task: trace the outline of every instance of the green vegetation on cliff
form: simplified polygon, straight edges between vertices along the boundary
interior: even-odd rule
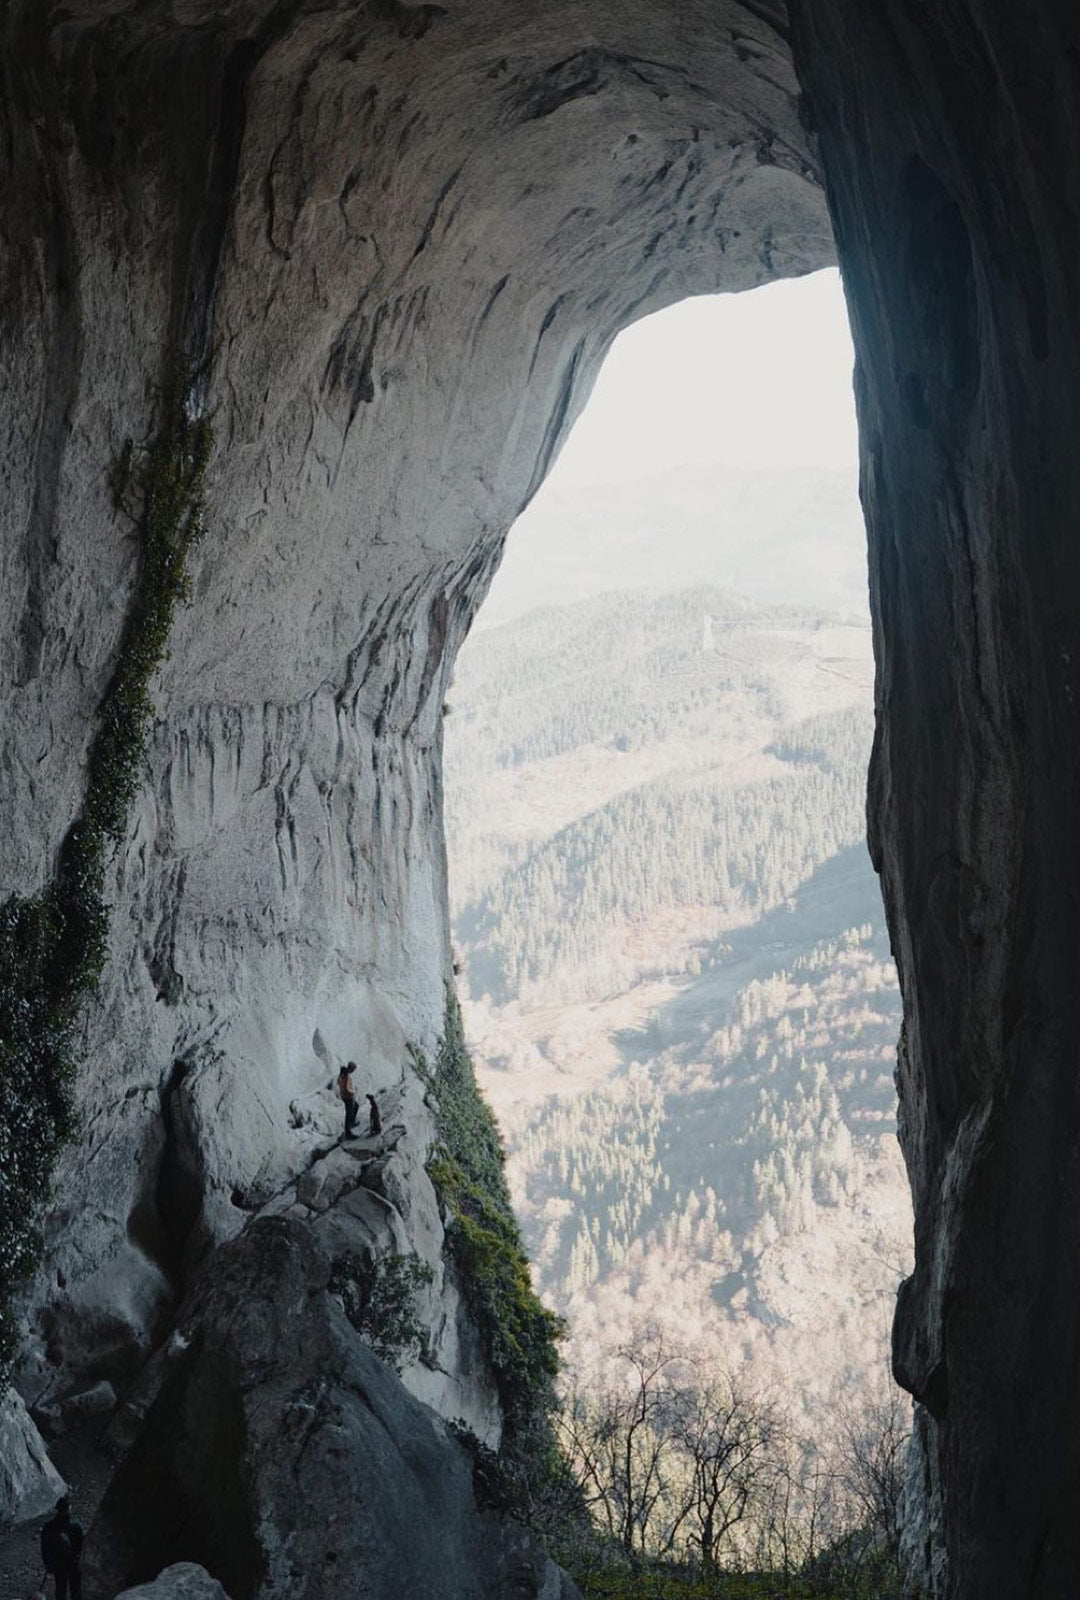
[[[534,1289],[504,1173],[505,1155],[495,1118],[478,1088],[465,1040],[459,1003],[448,985],[444,1032],[431,1070],[419,1056],[417,1062],[436,1104],[439,1143],[427,1170],[449,1215],[445,1240],[464,1298],[479,1332],[497,1387],[504,1416],[503,1464],[512,1475],[541,1476],[554,1466],[555,1450],[548,1420],[553,1408],[561,1321],[540,1302]]]
[[[187,414],[188,374],[177,364],[164,388],[159,428],[140,464],[129,441],[109,477],[118,511],[131,509],[140,537],[139,572],[116,664],[89,748],[82,810],[62,843],[53,880],[36,898],[9,897],[0,908],[0,1388],[7,1379],[16,1349],[11,1297],[32,1270],[37,1251],[37,1220],[61,1146],[71,1134],[77,1015],[99,980],[106,959],[109,923],[105,884],[109,852],[123,836],[153,718],[149,684],[164,656],[175,609],[188,595],[185,563],[203,527],[203,484],[211,447],[210,422]]]
[[[418,1296],[434,1281],[431,1267],[416,1255],[390,1252],[367,1258],[359,1254],[341,1256],[333,1262],[328,1289],[340,1296],[346,1317],[379,1358],[399,1375],[410,1360],[423,1358],[427,1345],[427,1333],[417,1309]]]

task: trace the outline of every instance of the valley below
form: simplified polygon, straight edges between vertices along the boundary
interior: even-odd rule
[[[646,1335],[711,1362],[776,1398],[809,1437],[826,1428],[835,1406],[884,1391],[893,1296],[911,1261],[911,1205],[897,1141],[893,1076],[901,1004],[876,880],[864,842],[865,773],[872,730],[872,655],[867,621],[694,584],[665,591],[625,590],[531,610],[475,633],[462,653],[446,719],[446,803],[454,921],[467,1030],[482,1083],[506,1137],[512,1192],[542,1296],[567,1319],[564,1362],[575,1383],[597,1382],[619,1348]]]

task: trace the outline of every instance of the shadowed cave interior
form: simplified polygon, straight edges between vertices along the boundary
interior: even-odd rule
[[[117,491],[117,462],[145,459],[178,351],[190,373],[184,415],[212,419],[203,533],[151,687],[153,708],[101,881],[108,916],[101,976],[80,1008],[74,1098],[79,1140],[60,1151],[33,1276],[18,1287],[16,1388],[33,1411],[108,1381],[123,1401],[110,1428],[117,1451],[155,1462],[192,1497],[191,1529],[135,1560],[120,1499],[97,1531],[105,1593],[177,1555],[219,1560],[199,1499],[224,1472],[260,1554],[220,1565],[238,1594],[295,1591],[408,1592],[557,1594],[558,1577],[522,1533],[473,1507],[467,1467],[419,1401],[495,1443],[503,1415],[473,1315],[443,1253],[445,1216],[424,1169],[437,1129],[415,1052],[435,1052],[450,962],[441,820],[441,710],[454,656],[497,563],[507,528],[542,479],[616,331],[637,315],[692,293],[741,289],[840,259],[853,329],[878,684],[867,816],[906,1004],[899,1064],[901,1137],[916,1206],[916,1270],[901,1292],[894,1334],[895,1371],[921,1406],[907,1540],[913,1575],[937,1597],[1063,1597],[1076,1593],[1080,1295],[1076,949],[1077,376],[1077,22],[1054,0],[1009,15],[988,0],[926,8],[839,0],[503,5],[82,3],[5,10],[0,381],[5,426],[2,853],[4,890],[28,905],[64,889],[64,843],[94,794],[94,740],[135,624],[146,560]],[[428,1261],[432,1363],[396,1382],[350,1341],[326,1293],[331,1260],[393,1244]],[[405,1132],[393,1145],[311,1163],[328,1065],[354,1057]],[[329,1569],[326,1530],[343,1474],[358,1510]],[[221,1382],[240,1404],[199,1471]]]

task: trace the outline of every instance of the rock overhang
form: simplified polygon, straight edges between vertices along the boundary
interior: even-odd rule
[[[929,1352],[938,1421],[922,1429],[928,1493],[945,1508],[926,1558],[949,1595],[1067,1593],[1080,1559],[1067,1531],[1074,1379],[1066,1369],[1080,1307],[1069,1208],[1075,1127],[1067,1042],[1075,1019],[1073,814],[1077,570],[1067,526],[1076,497],[1076,227],[1065,180],[1078,155],[1075,22],[1047,0],[1012,18],[985,0],[962,0],[935,16],[887,0],[870,15],[851,0],[799,0],[790,9],[800,95],[781,6],[717,4],[367,5],[84,4],[11,9],[2,23],[7,78],[2,369],[9,438],[2,673],[6,717],[3,882],[33,893],[78,805],[86,741],[122,629],[133,560],[107,495],[108,462],[124,437],[142,438],[169,345],[206,358],[217,427],[209,532],[156,694],[159,717],[130,834],[115,863],[112,965],[87,1027],[86,1101],[98,1109],[114,1194],[85,1270],[101,1271],[154,1163],[156,1094],[179,1056],[231,1035],[261,1041],[231,1062],[235,1106],[271,1072],[270,1122],[317,1069],[297,1042],[373,988],[405,1037],[430,1037],[449,960],[439,806],[439,718],[447,672],[515,514],[544,475],[618,326],[680,295],[750,285],[833,258],[819,168],[825,175],[853,316],[879,679],[871,819],[909,1011],[900,1071],[903,1134],[916,1200],[920,1270],[905,1298],[901,1351]],[[61,1173],[67,1215],[95,1215],[90,1159]],[[1033,1373],[1027,1409],[1047,1422],[1041,1450],[1008,1393],[1016,1369]],[[1017,1307],[993,1295],[997,1272],[1031,1290]],[[993,1528],[976,1484],[1010,1507]]]
[[[4,882],[34,893],[79,803],[82,752],[122,629],[133,570],[129,526],[109,502],[109,471],[125,439],[144,439],[156,381],[175,342],[206,365],[198,380],[215,420],[206,531],[154,690],[157,713],[144,784],[117,867],[112,968],[88,1039],[95,1083],[117,1107],[108,1162],[118,1214],[145,1216],[161,1147],[158,1100],[183,1064],[188,1115],[206,1134],[189,1163],[202,1174],[221,1234],[237,1221],[229,1196],[288,1173],[287,1107],[323,1071],[303,1042],[320,1026],[331,1037],[377,993],[403,1036],[429,1036],[447,966],[445,871],[438,832],[441,707],[454,653],[485,590],[510,522],[543,478],[619,326],[683,294],[746,286],[832,259],[830,231],[784,38],[742,7],[519,3],[490,16],[479,7],[83,5],[8,18],[12,134],[26,159],[17,174],[26,225],[7,264],[9,295],[37,294],[40,317],[9,325],[11,432],[33,459],[25,503],[10,502],[8,750],[35,749],[34,771],[15,761]],[[81,1274],[111,1282],[113,1245],[102,1241]],[[156,1261],[135,1301],[161,1304]],[[137,1226],[121,1246],[134,1271],[146,1231]]]

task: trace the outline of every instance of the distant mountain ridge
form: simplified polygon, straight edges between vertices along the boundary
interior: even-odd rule
[[[564,490],[550,483],[513,526],[508,555],[495,578],[478,623],[483,632],[538,606],[571,605],[602,592],[627,589],[681,589],[705,583],[724,587],[762,605],[801,604],[863,621],[868,617],[865,535],[857,495],[855,467],[738,468],[691,465],[672,473]]]

